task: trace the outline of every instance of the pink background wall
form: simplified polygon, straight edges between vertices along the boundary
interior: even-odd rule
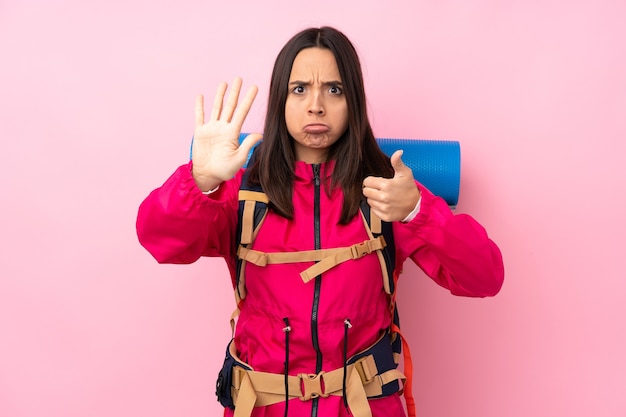
[[[282,2],[244,1],[32,1],[1,0],[0,15],[0,417],[216,416],[222,412],[213,396],[215,378],[229,334],[228,320],[233,304],[226,269],[221,261],[204,259],[191,266],[160,266],[138,244],[134,230],[135,212],[142,198],[187,159],[196,93],[212,95],[217,82],[239,75],[262,89],[245,129],[261,128],[271,65],[280,47],[294,32],[311,25],[334,24],[351,36],[363,59],[372,119],[377,135],[460,140],[462,148],[462,179],[459,212],[470,212],[485,226],[503,251],[507,275],[503,290],[495,299],[460,299],[437,287],[413,266],[406,266],[399,305],[415,361],[415,393],[419,415],[449,417],[626,416],[626,283],[624,269],[626,185],[626,63],[625,1],[354,1]]]

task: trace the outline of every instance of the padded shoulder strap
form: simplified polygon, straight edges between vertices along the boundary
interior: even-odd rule
[[[247,248],[254,240],[267,213],[269,200],[259,185],[250,185],[248,179],[248,173],[246,170],[243,175],[239,193],[238,220],[237,233],[235,243],[236,244],[235,251],[239,251],[240,246]],[[236,290],[236,297],[238,301],[246,297],[244,270],[246,261],[237,256],[236,280],[233,284]]]
[[[395,259],[395,247],[392,224],[388,222],[383,221],[374,214],[365,200],[362,200],[360,208],[363,219],[369,234],[371,238],[376,238],[381,235],[385,238],[386,246],[381,251],[377,251],[381,264],[385,291],[389,294],[393,294],[395,287],[394,277]]]
[[[256,232],[265,215],[269,201],[266,194],[260,191],[253,191],[240,189],[239,194],[239,224],[240,232],[238,238],[239,244],[248,245],[253,242]]]

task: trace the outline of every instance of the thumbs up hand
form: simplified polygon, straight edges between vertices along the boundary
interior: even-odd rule
[[[372,177],[372,176],[365,178],[363,182],[363,194],[367,199],[372,211],[381,219],[388,222],[397,221],[401,221],[407,217],[416,206],[420,198],[420,192],[414,180],[412,170],[403,163],[401,158],[403,151],[399,150],[394,153],[391,157],[391,164],[395,172],[393,178]]]

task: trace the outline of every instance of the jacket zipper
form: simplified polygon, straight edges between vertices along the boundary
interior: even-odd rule
[[[318,314],[322,275],[316,277],[315,282],[311,321],[312,344],[316,352],[316,374],[322,371],[322,353],[320,349],[318,335]],[[314,242],[316,250],[321,249],[320,212],[320,164],[312,164],[314,180]],[[319,398],[314,398],[312,401],[312,406],[311,417],[317,417]]]

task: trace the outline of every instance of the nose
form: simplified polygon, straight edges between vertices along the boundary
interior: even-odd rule
[[[308,113],[314,115],[324,115],[324,106],[322,94],[318,89],[311,94],[311,100],[310,100]]]

